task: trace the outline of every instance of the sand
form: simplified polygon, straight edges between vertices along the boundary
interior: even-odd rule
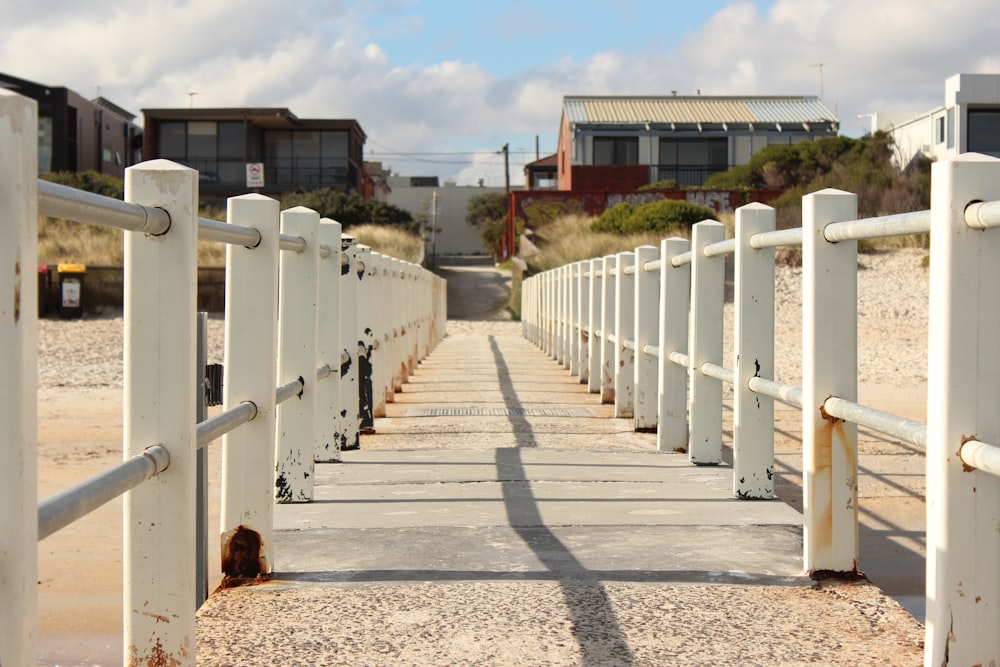
[[[39,494],[42,499],[121,460],[121,359],[122,317],[110,316],[73,321],[41,320],[39,327]],[[121,501],[111,503],[39,544],[39,665],[121,665]],[[928,272],[920,264],[925,251],[903,250],[861,256],[859,263],[859,381],[863,401],[913,419],[924,420],[927,360]],[[801,269],[781,267],[776,278],[776,378],[797,385],[801,372]],[[452,332],[520,333],[520,323],[499,321],[483,322],[449,321]],[[215,318],[209,322],[210,361],[222,361],[222,320]],[[732,304],[726,304],[726,350],[731,350]],[[213,483],[209,505],[216,521],[218,509],[218,489]],[[214,448],[209,471],[214,480],[218,469],[218,448]]]

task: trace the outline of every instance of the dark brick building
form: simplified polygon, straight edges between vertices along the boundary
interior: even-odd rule
[[[68,88],[41,84],[0,73],[0,86],[38,102],[39,133],[38,138],[38,163],[39,175],[62,171],[79,172],[91,170],[123,179],[126,167],[141,161],[143,133],[141,128],[133,122],[135,116],[101,96],[90,101]]]
[[[287,108],[171,108],[167,109],[143,109],[145,133],[144,159],[166,158],[199,170],[202,201],[221,205],[227,197],[246,193],[251,190],[271,195],[300,190],[327,188],[364,195],[366,191],[362,150],[367,137],[356,119],[299,119]]]

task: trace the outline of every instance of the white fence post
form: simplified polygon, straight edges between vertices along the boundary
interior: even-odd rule
[[[589,334],[588,349],[588,392],[598,394],[601,390],[601,361],[603,333],[598,334],[602,327],[602,318],[603,270],[603,259],[595,258],[589,261],[590,282],[588,296],[589,300],[588,319]]]
[[[38,127],[36,101],[0,89],[0,259],[0,294],[4,295],[0,307],[0,410],[0,485],[6,497],[0,505],[0,665],[34,665],[36,661],[37,585],[37,302],[37,199],[36,194]]]
[[[686,450],[688,441],[687,397],[688,375],[686,369],[670,360],[669,356],[671,352],[687,353],[691,272],[689,263],[675,268],[672,263],[673,258],[690,250],[689,240],[674,237],[662,240],[660,252],[661,262],[658,317],[659,321],[659,348],[657,450],[662,451]]]
[[[639,246],[635,252],[635,266],[634,333],[635,343],[634,388],[635,396],[634,419],[634,427],[636,431],[655,431],[657,424],[658,398],[657,394],[658,376],[658,364],[655,356],[645,351],[645,346],[654,346],[658,345],[659,305],[659,273],[644,270],[645,264],[659,259],[659,249],[653,246]]]
[[[774,326],[775,248],[754,249],[750,244],[752,235],[775,230],[775,213],[773,208],[760,204],[749,204],[736,210],[736,237],[734,313],[734,355],[736,383],[733,404],[734,496],[749,499],[770,499],[774,497],[773,469],[774,465],[774,399],[757,395],[749,389],[749,381],[755,376],[770,379],[774,378]]]
[[[580,306],[579,302],[581,265],[578,261],[567,266],[568,296],[567,310],[569,314],[567,331],[568,365],[571,376],[581,376],[580,361],[580,346],[582,330],[580,316]]]
[[[276,405],[275,401],[277,336],[276,325],[279,255],[279,202],[255,193],[228,199],[228,224],[254,228],[260,233],[261,241],[255,248],[227,245],[223,404],[226,411],[248,401],[256,406],[256,418],[222,437],[222,478],[220,523],[222,572],[230,576],[245,576],[237,571],[248,555],[237,550],[253,544],[253,539],[235,539],[242,528],[258,535],[258,574],[272,572],[273,482]]]
[[[689,362],[690,384],[690,427],[688,457],[690,462],[700,465],[718,465],[722,459],[722,383],[718,380],[704,375],[701,371],[703,365],[709,363],[722,366],[723,356],[724,256],[705,257],[704,247],[725,239],[725,226],[716,221],[703,221],[694,225],[692,231],[691,302],[692,306]]]
[[[578,283],[577,292],[578,324],[579,328],[578,335],[578,365],[580,384],[588,384],[590,371],[589,365],[590,333],[590,304],[591,264],[589,260],[578,262]]]
[[[618,257],[614,255],[608,255],[603,258],[603,273],[601,301],[601,326],[602,334],[601,357],[601,377],[600,392],[602,404],[614,404],[615,400],[615,345],[613,341],[615,333],[615,288],[616,278],[610,274],[615,271]]]
[[[297,207],[281,212],[281,233],[300,237],[306,240],[306,249],[300,253],[288,251],[281,253],[278,355],[278,383],[283,384],[298,378],[303,379],[303,389],[297,398],[287,400],[277,408],[277,452],[275,472],[275,499],[280,503],[310,502],[313,498],[314,484],[316,382],[318,277],[319,245],[319,214],[307,208]]]
[[[124,353],[123,458],[139,455],[150,445],[162,445],[170,455],[169,465],[163,472],[124,495],[124,664],[195,664],[195,622],[193,604],[195,597],[195,527],[196,433],[195,389],[198,172],[162,159],[127,168],[125,182],[125,201],[164,209],[170,213],[171,227],[162,237],[126,232],[124,243]]]
[[[318,267],[317,361],[316,366],[329,365],[331,374],[316,384],[316,440],[315,463],[340,462],[340,442],[337,432],[337,415],[340,409],[340,384],[339,377],[341,350],[340,327],[341,224],[329,219],[320,219],[318,242],[330,248],[330,256],[319,260]]]
[[[390,259],[388,266],[383,266],[376,276],[378,296],[376,306],[374,330],[375,334],[375,346],[372,353],[374,417],[378,418],[386,416],[386,404],[395,400],[391,384],[391,376],[395,344],[395,332],[397,312],[404,297],[391,288],[393,269],[396,260]]]
[[[1000,352],[997,334],[1000,329],[1000,303],[996,294],[1000,280],[1000,231],[972,229],[965,224],[964,210],[971,201],[1000,201],[1000,160],[968,153],[956,159],[932,164],[929,362],[928,366],[927,483],[927,589],[925,665],[994,665],[1000,651],[1000,477],[966,467],[957,453],[968,438],[1000,445],[1000,411],[997,404]]]
[[[360,423],[359,418],[358,352],[356,335],[358,290],[359,286],[358,248],[351,237],[345,235],[342,239],[342,249],[349,262],[342,267],[340,289],[341,289],[340,332],[342,351],[347,351],[348,359],[341,366],[339,396],[340,405],[337,422],[337,431],[342,449],[358,448]]]
[[[373,327],[376,308],[376,277],[381,257],[368,246],[359,244],[357,248],[359,263],[358,282],[358,297],[356,303],[356,322],[353,337],[347,344],[355,346],[357,355],[359,392],[355,399],[357,403],[359,433],[371,433],[374,425],[373,417],[369,411],[373,381],[371,361],[374,342]],[[395,389],[401,389],[403,380],[397,368],[394,380]]]
[[[805,196],[803,202],[803,464],[804,564],[808,572],[824,571],[853,572],[858,568],[857,483],[857,425],[824,415],[822,405],[830,395],[855,403],[857,399],[857,241],[830,243],[823,236],[824,226],[833,222],[854,220],[857,216],[857,198],[854,194],[828,189]]]
[[[634,318],[635,300],[634,293],[635,275],[626,273],[626,268],[635,268],[635,252],[628,251],[618,253],[617,266],[617,276],[615,282],[615,296],[614,329],[616,337],[614,363],[615,417],[629,419],[634,416],[634,375],[635,351],[625,347],[627,341],[634,342]]]

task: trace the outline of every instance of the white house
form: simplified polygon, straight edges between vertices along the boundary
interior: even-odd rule
[[[945,81],[944,105],[924,113],[879,112],[872,115],[872,131],[881,130],[890,133],[896,143],[898,164],[905,167],[916,155],[921,154],[939,160],[967,152],[976,152],[1000,158],[1000,74],[956,74]]]

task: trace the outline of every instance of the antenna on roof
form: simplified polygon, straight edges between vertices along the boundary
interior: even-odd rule
[[[196,92],[188,92],[189,98],[189,108],[193,107],[193,102],[195,94],[196,95],[200,93]]]
[[[820,96],[821,102],[824,97],[824,92],[823,73],[824,63],[820,62],[822,63],[812,64],[811,63],[810,67],[819,69],[820,83]]]

